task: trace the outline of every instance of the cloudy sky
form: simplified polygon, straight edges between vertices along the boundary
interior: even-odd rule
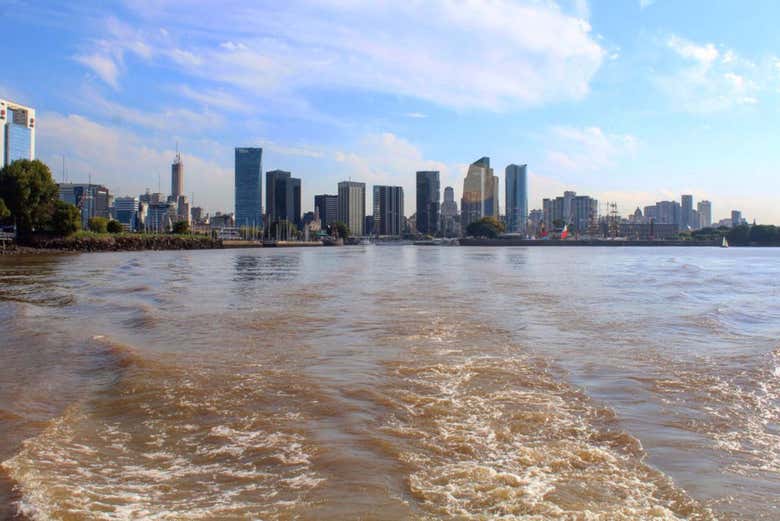
[[[459,196],[467,164],[487,154],[501,179],[507,163],[528,163],[530,172],[530,207],[541,207],[541,199],[569,189],[618,203],[622,212],[686,193],[712,201],[716,220],[738,207],[751,220],[779,223],[780,107],[780,2],[773,0],[404,0],[320,0],[252,1],[146,0],[61,2],[0,0],[0,42],[4,51],[0,95],[37,108],[38,153],[60,179],[63,154],[68,180],[101,182],[120,195],[155,190],[161,174],[163,191],[170,190],[169,172],[177,141],[185,159],[185,190],[206,210],[233,210],[233,147],[263,146],[263,170],[284,169],[303,179],[304,209],[311,209],[315,193],[334,193],[338,181],[348,179],[405,187],[408,215],[414,212],[414,171],[436,169]]]

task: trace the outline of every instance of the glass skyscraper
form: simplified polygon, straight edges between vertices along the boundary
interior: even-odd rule
[[[498,177],[493,174],[493,170],[490,166],[490,161],[489,157],[484,157],[470,165],[467,175],[464,181],[464,187],[461,204],[461,211],[462,227],[464,231],[468,225],[484,217],[493,217],[498,219],[499,215],[498,200],[499,185]]]
[[[0,99],[0,128],[2,132],[2,146],[0,146],[0,167],[8,165],[15,160],[24,159],[35,160],[35,109],[16,104],[7,100]]]
[[[416,223],[417,231],[422,234],[429,235],[437,235],[439,231],[440,209],[440,180],[438,171],[418,171],[416,174],[416,197],[417,195]]]
[[[262,160],[262,148],[235,148],[235,216],[236,226],[243,227],[262,226],[262,186],[261,182]]]
[[[527,179],[527,165],[519,165],[511,164],[505,168],[505,184],[506,226],[507,232],[525,234],[528,214]]]
[[[338,195],[321,194],[315,196],[314,201],[315,208],[318,212],[323,230],[338,220]]]
[[[301,215],[301,180],[298,178],[292,178],[290,172],[278,170],[266,172],[266,209],[269,225],[275,221],[285,220],[296,225],[298,228],[302,228]]]

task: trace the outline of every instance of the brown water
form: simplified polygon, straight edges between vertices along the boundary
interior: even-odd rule
[[[293,250],[110,253],[76,256],[0,258],[0,519],[491,519],[558,520],[680,519],[780,520],[780,250],[734,249],[503,248],[499,249],[378,246]]]

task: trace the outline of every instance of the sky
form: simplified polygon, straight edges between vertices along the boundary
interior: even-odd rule
[[[689,193],[712,202],[715,221],[740,208],[747,219],[780,224],[780,145],[780,31],[780,3],[775,0],[441,0],[312,0],[260,1],[144,0],[63,2],[0,0],[0,48],[4,49],[0,96],[36,108],[37,156],[49,164],[56,179],[69,181],[105,183],[116,195],[138,195],[147,189],[170,191],[170,166],[178,143],[185,165],[185,192],[209,212],[233,210],[233,148],[239,146],[263,147],[263,170],[283,169],[302,179],[304,210],[312,210],[314,194],[336,192],[336,183],[349,179],[374,184],[403,185],[407,216],[415,212],[415,171],[440,170],[443,186],[453,186],[458,201],[468,163],[488,155],[503,188],[505,166],[511,163],[529,165],[529,208],[541,208],[541,200],[571,189],[617,205],[622,213]]]

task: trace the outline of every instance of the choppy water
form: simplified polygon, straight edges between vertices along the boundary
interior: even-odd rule
[[[281,250],[121,253],[0,259],[0,519],[275,519],[780,520],[780,249],[446,248],[408,246]]]

